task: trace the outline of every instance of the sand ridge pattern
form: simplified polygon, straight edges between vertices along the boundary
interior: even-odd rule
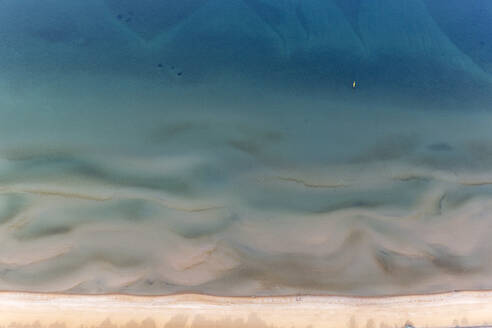
[[[337,159],[328,157],[325,166],[320,166],[316,157],[310,162],[309,155],[299,161],[296,150],[291,147],[303,137],[265,131],[257,125],[250,128],[230,117],[229,123],[209,121],[210,132],[204,137],[202,128],[182,131],[164,143],[169,150],[178,145],[186,150],[180,156],[140,155],[132,157],[118,152],[72,154],[59,151],[4,151],[3,180],[0,196],[0,234],[4,246],[0,251],[0,289],[45,292],[159,294],[194,292],[224,295],[276,295],[299,294],[386,295],[466,289],[492,288],[486,283],[492,270],[488,238],[491,228],[489,214],[492,207],[490,177],[487,166],[492,160],[485,157],[474,170],[466,159],[475,154],[468,141],[454,142],[453,151],[435,151],[419,140],[403,154],[398,147],[406,146],[405,138],[395,138],[386,144],[376,138],[379,147],[369,145]],[[285,160],[276,161],[231,147],[227,139],[248,139],[248,133],[258,136],[284,135],[261,145]],[[449,166],[449,156],[465,159]],[[193,149],[200,150],[201,155],[192,155]],[[243,126],[239,129],[230,129],[238,124]],[[476,129],[477,136],[486,132]]]

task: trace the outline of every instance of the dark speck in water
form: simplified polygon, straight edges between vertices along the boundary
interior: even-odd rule
[[[178,72],[177,74],[178,76],[182,76],[183,72]]]
[[[158,64],[157,65],[158,68],[162,68],[164,66],[160,63]]]
[[[434,151],[452,151],[453,149],[453,147],[446,143],[436,143],[428,146],[428,149]]]
[[[120,20],[124,17],[120,14],[118,16],[117,14],[117,19]]]

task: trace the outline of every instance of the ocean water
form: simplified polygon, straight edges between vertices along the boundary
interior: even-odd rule
[[[164,294],[190,292],[226,295],[284,295],[288,294],[385,295],[492,288],[492,9],[490,0],[83,0],[0,0],[0,290],[77,293]]]

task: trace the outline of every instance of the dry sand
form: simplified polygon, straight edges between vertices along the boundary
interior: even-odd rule
[[[5,292],[0,294],[0,327],[125,327],[129,328],[144,327],[148,328],[157,327],[293,327],[365,327],[370,328],[383,327],[453,327],[486,326],[492,323],[492,291],[467,291],[440,294],[371,298],[326,296],[252,297],[220,297],[191,294],[152,297],[119,295],[102,295],[96,296]]]

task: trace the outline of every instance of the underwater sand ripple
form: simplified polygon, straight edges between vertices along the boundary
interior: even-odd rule
[[[285,295],[298,293],[356,295],[378,295],[434,292],[458,289],[492,288],[488,282],[492,272],[492,250],[490,245],[492,197],[488,165],[476,169],[464,160],[451,167],[444,162],[467,154],[466,142],[450,141],[442,136],[435,142],[413,142],[404,136],[412,133],[389,134],[382,138],[370,137],[358,147],[348,148],[334,136],[354,134],[326,118],[315,120],[319,127],[298,131],[299,117],[295,116],[279,125],[277,120],[257,122],[254,118],[229,118],[222,113],[198,124],[198,118],[181,120],[190,124],[181,125],[161,119],[141,137],[149,141],[148,132],[164,126],[172,132],[163,142],[153,141],[148,149],[132,148],[105,152],[96,147],[78,152],[48,150],[17,147],[14,153],[7,153],[1,167],[0,236],[4,245],[0,251],[0,289],[97,294],[101,293],[164,294],[189,291],[222,295]],[[367,125],[359,114],[336,113],[355,124]],[[427,147],[441,140],[448,142],[453,148],[438,152]],[[172,180],[188,187],[177,189]],[[358,155],[372,160],[355,161]]]
[[[22,206],[0,208],[8,218],[8,224],[0,225],[4,246],[0,255],[0,288],[7,290],[27,290],[44,292],[162,294],[189,291],[228,295],[280,295],[302,293],[360,295],[402,294],[412,292],[434,292],[452,289],[470,289],[488,287],[484,283],[492,272],[489,244],[485,242],[492,227],[487,218],[492,202],[483,186],[465,186],[462,180],[485,179],[480,173],[456,175],[449,171],[441,171],[395,162],[382,165],[335,165],[306,170],[267,169],[253,170],[239,176],[209,194],[183,194],[113,183],[104,178],[81,183],[76,179],[30,183],[21,178],[2,185],[2,196],[23,197]],[[118,164],[120,170],[136,165],[134,169],[143,170],[151,161],[129,159]],[[12,257],[35,247],[35,260],[26,260],[13,264]],[[185,176],[194,170],[192,165],[180,171]],[[163,166],[175,172],[177,165]],[[53,249],[60,250],[53,258]]]

